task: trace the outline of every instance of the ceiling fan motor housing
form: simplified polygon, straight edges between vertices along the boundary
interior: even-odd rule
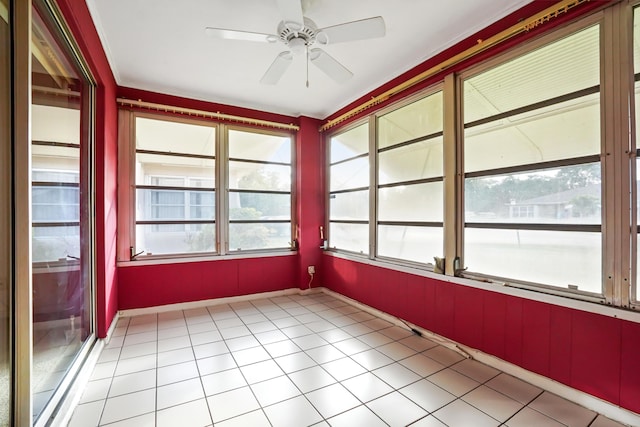
[[[294,54],[303,53],[307,47],[313,45],[319,32],[318,32],[317,27],[313,21],[306,17],[304,17],[304,25],[296,22],[284,21],[280,22],[278,26],[278,34],[282,42],[289,47]]]

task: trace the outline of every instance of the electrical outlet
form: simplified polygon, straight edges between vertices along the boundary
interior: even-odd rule
[[[311,265],[312,266],[308,266],[308,272],[310,275],[315,274],[315,266]]]

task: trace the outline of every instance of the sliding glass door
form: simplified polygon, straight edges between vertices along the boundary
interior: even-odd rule
[[[45,414],[59,397],[69,380],[70,374],[80,363],[87,343],[93,338],[92,301],[92,286],[93,242],[91,221],[93,209],[92,188],[91,134],[92,130],[92,83],[72,46],[67,40],[54,14],[42,3],[35,1],[32,12],[31,59],[32,72],[31,139],[31,224],[33,353],[31,379],[34,421]]]

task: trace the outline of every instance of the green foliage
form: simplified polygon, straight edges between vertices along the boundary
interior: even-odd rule
[[[524,174],[485,178],[483,177],[466,180],[465,191],[465,210],[479,214],[492,215],[498,217],[507,215],[511,204],[517,204],[540,197],[554,195],[567,191],[599,184],[601,180],[599,163],[560,168],[556,171],[543,174]],[[574,205],[574,214],[581,216],[591,215],[597,212],[598,206],[598,199],[592,196],[577,196],[569,202]]]

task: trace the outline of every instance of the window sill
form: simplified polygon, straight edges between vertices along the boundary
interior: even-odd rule
[[[237,253],[239,254],[216,255],[190,256],[174,256],[147,258],[142,258],[134,260],[117,261],[117,267],[127,267],[149,265],[159,265],[168,264],[191,263],[216,261],[246,259],[267,258],[298,255],[298,251],[285,251],[257,252]]]
[[[331,251],[324,251],[325,255],[400,272],[406,273],[455,284],[530,300],[578,310],[634,322],[640,324],[640,312],[634,311],[637,306],[628,309],[569,297],[550,294],[535,290],[524,289],[506,285],[498,282],[486,282],[481,280],[444,275],[435,273],[426,269],[404,265]]]

